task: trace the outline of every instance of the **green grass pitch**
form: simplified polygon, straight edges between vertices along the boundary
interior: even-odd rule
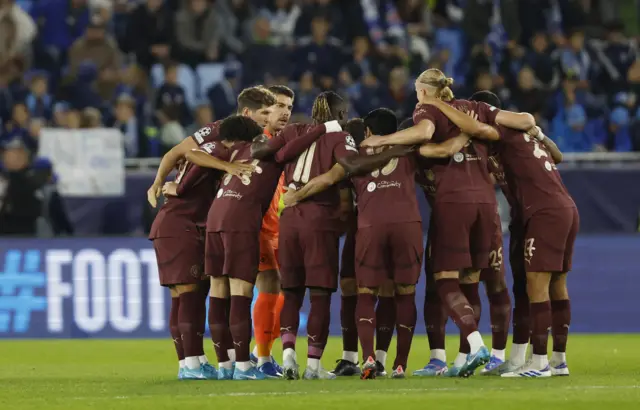
[[[335,381],[252,381],[243,382],[223,381],[176,381],[177,364],[170,338],[159,340],[72,340],[0,341],[0,410],[55,409],[241,409],[362,409],[366,408],[407,409],[497,409],[581,409],[615,410],[640,408],[640,335],[570,335],[568,355],[571,377],[540,379],[505,379],[477,376],[467,379],[420,379],[410,377],[404,380],[381,379],[364,381],[350,378],[342,378]],[[409,372],[424,365],[429,358],[425,336],[417,336],[414,340]],[[329,369],[341,354],[341,341],[332,337],[324,356],[324,366]],[[457,345],[457,337],[449,337],[448,342],[448,358],[453,359]],[[305,338],[299,338],[299,363],[304,364]],[[207,343],[207,353],[213,358],[211,343]]]

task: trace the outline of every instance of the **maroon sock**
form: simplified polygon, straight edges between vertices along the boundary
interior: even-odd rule
[[[513,295],[514,293],[514,305],[512,322],[513,328],[513,338],[512,342],[515,344],[524,344],[529,343],[531,332],[530,305],[528,296],[526,290],[526,282],[521,281],[514,277]]]
[[[251,316],[251,307],[252,297],[231,295],[231,311],[229,323],[234,347],[236,354],[236,362],[246,362],[250,360],[251,322],[246,318]]]
[[[229,319],[226,308],[227,306],[227,299],[211,297],[209,299],[209,313],[208,317],[209,321],[209,326],[212,340],[218,361],[220,363],[229,361],[228,349],[234,348],[230,334],[229,325]]]
[[[502,290],[502,291],[488,295],[490,311],[492,334],[492,348],[498,350],[505,350],[507,342],[511,312],[511,302],[507,288]]]
[[[366,293],[360,293],[358,296],[358,301],[356,309],[357,324],[358,334],[363,353],[364,362],[370,357],[375,358],[374,343],[374,339],[376,327],[376,320],[375,307],[377,298],[375,295]]]
[[[342,335],[343,347],[343,351],[356,352],[358,351],[358,337],[356,319],[356,314],[357,296],[342,296],[341,301],[341,311],[340,311]]]
[[[389,348],[392,339],[396,321],[396,302],[394,297],[378,297],[378,302],[375,313],[376,315],[376,350],[379,350],[387,352]]]
[[[198,325],[199,311],[201,303],[200,296],[197,292],[187,292],[181,294],[179,297],[180,300],[178,318],[178,324],[181,335],[185,357],[199,356],[201,343],[198,337]]]
[[[209,280],[206,281],[202,281],[199,287],[197,292],[200,298],[199,310],[198,311],[199,314],[197,320],[197,337],[199,342],[198,347],[198,356],[204,355],[204,337],[206,325],[207,318],[207,314],[206,301],[208,297],[209,289]]]
[[[177,297],[171,299],[171,304],[169,324],[169,328],[170,332],[176,351],[179,360],[183,360],[185,358],[184,353],[180,331],[178,323],[179,303],[180,299]]]
[[[308,358],[315,359],[320,359],[322,355],[327,342],[328,334],[328,322],[327,318],[330,317],[330,310],[331,294],[312,293],[310,296],[310,310],[307,324],[308,344]]]
[[[440,298],[443,302],[448,314],[454,321],[462,332],[465,338],[474,331],[477,331],[477,325],[474,316],[474,311],[469,302],[461,291],[458,279],[441,279],[436,282]]]
[[[473,317],[477,327],[481,316],[481,302],[479,292],[479,283],[472,283],[470,284],[460,284],[460,289],[468,301],[473,310]],[[470,346],[466,336],[468,335],[460,331],[459,350],[460,353],[470,353]]]
[[[428,290],[425,296],[424,311],[424,319],[430,349],[445,349],[445,328],[448,316],[437,292],[434,290]]]
[[[396,321],[397,343],[397,352],[393,368],[396,369],[400,364],[405,370],[407,367],[407,363],[410,350],[417,320],[417,310],[415,300],[415,294],[408,295],[395,295],[396,309]]]
[[[282,311],[281,312],[281,338],[283,345],[283,349],[291,348],[295,350],[296,339],[299,327],[299,323],[300,309],[301,309],[305,294],[305,289],[289,289],[284,292],[285,297]]]
[[[548,334],[548,330],[552,325],[552,321],[551,304],[549,300],[545,302],[533,303],[530,304],[531,329],[531,341],[533,352],[533,354],[540,355],[547,355]]]
[[[571,321],[571,311],[570,300],[556,300],[551,302],[552,316],[552,327],[553,349],[554,352],[566,352],[566,347],[569,328]]]

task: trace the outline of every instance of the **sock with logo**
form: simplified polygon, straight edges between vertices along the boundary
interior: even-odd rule
[[[289,349],[295,350],[296,341],[299,325],[300,309],[301,309],[305,294],[305,288],[300,288],[298,289],[289,289],[284,292],[285,297],[284,304],[281,314],[281,329],[280,329],[283,346],[283,352]]]
[[[169,328],[170,332],[179,361],[184,361],[184,353],[180,331],[178,323],[179,303],[179,297],[173,297],[171,300],[170,318],[169,323]]]
[[[357,295],[352,295],[348,296],[342,296],[341,301],[341,309],[340,314],[342,334],[343,350],[343,359],[351,361],[354,363],[358,362],[357,356],[358,348],[358,335],[356,317],[356,310],[358,298]],[[352,360],[344,358],[345,354],[348,358],[353,358],[353,353],[355,353],[355,358]]]
[[[209,316],[208,314],[210,332],[219,365],[221,363],[231,363],[228,351],[234,347],[230,336],[229,323],[226,309],[227,301],[226,299],[211,297],[209,299]]]
[[[460,288],[465,297],[469,301],[469,305],[473,308],[473,314],[476,325],[478,324],[481,316],[481,301],[479,293],[479,283],[473,283],[471,284],[460,284]],[[471,349],[466,334],[465,336],[461,331],[460,336],[460,341],[459,352],[464,353],[470,353]]]
[[[424,305],[424,318],[429,346],[432,351],[436,350],[440,350],[444,351],[445,347],[445,328],[448,317],[437,292],[433,289],[427,289]],[[443,361],[446,361],[446,355]],[[435,289],[435,284],[433,286]]]
[[[394,297],[378,297],[378,303],[376,309],[376,351],[382,351],[387,352],[391,343],[395,326],[396,316],[396,303]]]
[[[477,326],[473,309],[469,302],[461,291],[458,279],[441,279],[436,282],[440,299],[442,300],[448,314],[454,321],[465,336],[477,331]]]
[[[376,319],[375,308],[377,296],[376,295],[365,293],[359,293],[356,309],[357,331],[363,355],[363,362],[366,362],[369,356],[375,359],[374,344],[374,339],[376,327]]]
[[[250,318],[252,297],[241,296],[237,295],[231,295],[231,308],[229,324],[233,341],[234,349],[236,353],[236,360],[239,362],[248,362],[250,359],[251,324],[251,322],[246,318]]]
[[[272,339],[269,345],[269,352],[271,352],[274,344],[276,340],[280,338],[281,313],[284,305],[284,295],[281,291],[278,296],[275,307],[274,312],[274,322],[272,333]]]
[[[209,280],[201,282],[198,288],[197,292],[199,296],[200,300],[198,307],[197,329],[198,349],[198,355],[200,358],[201,362],[203,362],[203,357],[206,357],[204,351],[204,337],[206,326],[207,316],[207,312],[206,301],[208,297],[210,284]]]
[[[308,359],[320,359],[322,355],[327,342],[330,313],[331,294],[327,293],[312,293],[310,296],[310,309],[307,326],[308,340]]]
[[[254,333],[257,347],[257,358],[266,358],[270,357],[270,346],[272,339],[272,334],[274,326],[274,312],[278,297],[278,294],[273,294],[260,292],[255,303],[253,310]]]
[[[551,305],[550,301],[544,301],[546,302],[530,303],[531,327],[531,342],[534,355],[543,356],[541,355],[547,356],[548,332],[552,325],[552,320]]]
[[[502,291],[488,295],[491,321],[492,335],[492,351],[493,349],[492,355],[498,357],[504,361],[504,351],[506,347],[508,337],[509,325],[511,318],[511,310],[512,310],[510,297],[507,289],[503,289]]]
[[[199,327],[197,323],[199,317],[199,313],[198,309],[201,304],[200,295],[196,292],[184,292],[179,297],[180,300],[178,318],[178,326],[181,334],[185,358],[186,367],[193,370],[200,367],[200,362],[198,358],[201,353],[201,343],[198,337],[197,331]]]
[[[552,314],[552,328],[553,352],[564,353],[566,352],[567,341],[571,319],[571,311],[570,300],[555,300],[551,302]]]
[[[397,352],[393,367],[396,369],[400,364],[405,370],[407,367],[407,363],[417,320],[417,310],[415,300],[415,294],[395,295],[396,309],[396,322],[397,344]]]

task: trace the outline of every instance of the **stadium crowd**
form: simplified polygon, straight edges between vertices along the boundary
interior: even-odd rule
[[[257,84],[289,84],[296,92],[295,121],[309,116],[314,97],[322,90],[337,90],[350,101],[352,115],[363,115],[376,107],[390,107],[401,118],[409,117],[416,102],[412,82],[425,67],[440,68],[455,79],[454,92],[467,96],[480,89],[492,89],[512,110],[532,112],[564,152],[639,150],[637,88],[640,83],[640,70],[635,42],[625,35],[625,28],[618,18],[623,2],[556,0],[489,1],[477,0],[213,0],[0,0],[0,140],[4,146],[18,139],[29,152],[37,151],[39,130],[45,126],[70,128],[117,127],[124,133],[126,157],[158,157],[191,132],[214,119],[224,118],[234,111],[236,94],[245,86]]]

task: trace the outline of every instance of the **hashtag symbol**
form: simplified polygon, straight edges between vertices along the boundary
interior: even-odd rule
[[[0,333],[6,333],[10,331],[17,333],[23,333],[28,331],[32,312],[46,311],[46,297],[34,295],[36,288],[44,288],[46,280],[44,272],[40,272],[40,250],[30,250],[23,253],[18,250],[10,250],[5,253],[4,269],[0,273]],[[13,326],[10,325],[13,313]]]

